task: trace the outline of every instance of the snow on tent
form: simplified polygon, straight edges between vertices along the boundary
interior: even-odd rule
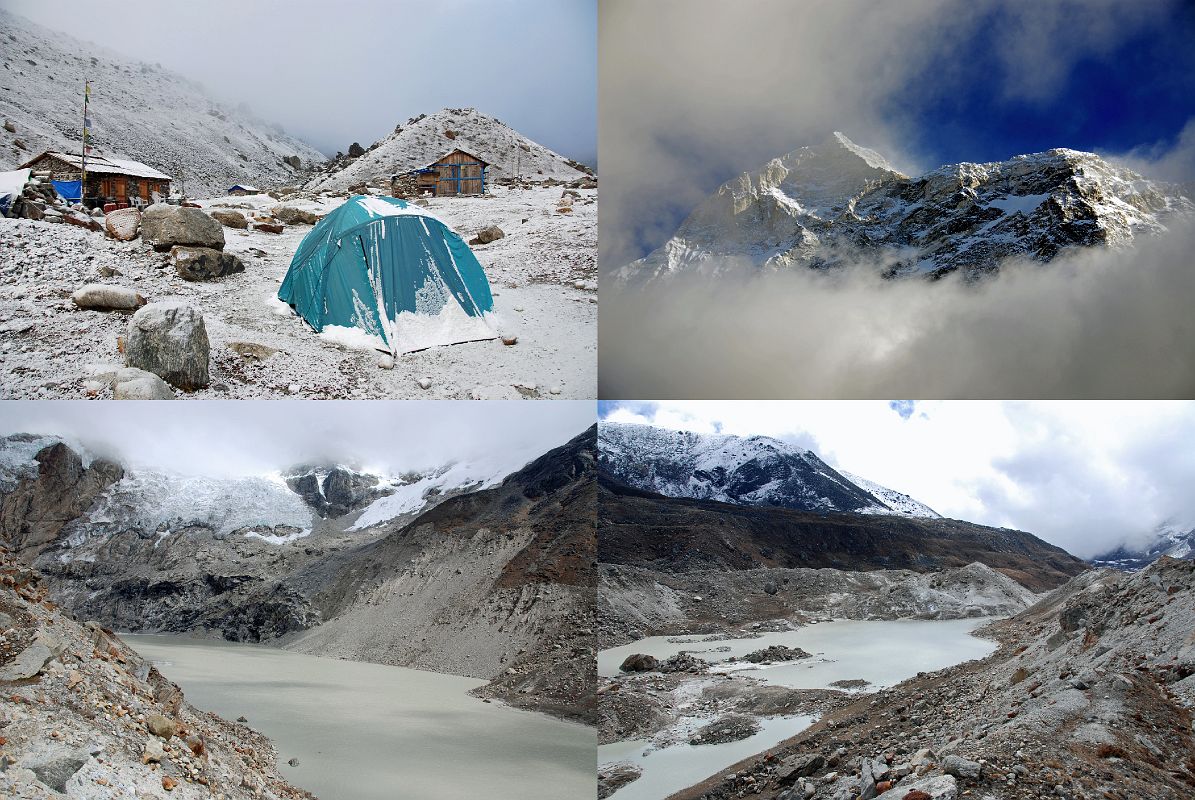
[[[497,338],[487,321],[493,302],[488,280],[480,263],[464,241],[430,213],[392,197],[354,196],[318,222],[300,244],[278,293],[279,299],[289,304],[314,330],[331,339],[357,347],[365,345],[398,354],[449,344]]]

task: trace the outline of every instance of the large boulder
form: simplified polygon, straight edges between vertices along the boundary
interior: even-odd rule
[[[244,265],[238,257],[232,254],[205,247],[180,246],[172,248],[171,255],[177,274],[186,281],[208,281],[245,271]]]
[[[318,221],[319,217],[314,213],[290,206],[282,205],[276,205],[271,210],[272,215],[288,225],[301,224],[313,225]]]
[[[248,221],[242,213],[234,210],[215,210],[210,212],[210,216],[222,224],[227,227],[238,229],[246,229],[248,225]]]
[[[656,670],[659,665],[659,661],[653,656],[646,654],[632,654],[627,657],[620,666],[620,670],[624,672],[644,672]]]
[[[104,227],[108,236],[119,241],[131,241],[138,236],[141,224],[141,213],[139,209],[131,208],[117,209],[108,213],[105,218]]]
[[[82,309],[109,311],[132,311],[145,305],[147,301],[144,297],[134,290],[128,287],[99,284],[88,284],[72,293],[71,298],[75,305]]]
[[[492,242],[505,237],[505,233],[499,227],[491,225],[481,229],[477,234],[474,239],[470,240],[469,244],[488,244]]]
[[[209,343],[203,318],[198,310],[184,302],[157,302],[147,305],[134,314],[130,323],[125,346],[125,365],[154,373],[172,385],[185,391],[191,391],[206,387],[209,382]]]
[[[225,244],[223,226],[211,216],[200,209],[158,203],[148,207],[142,215],[141,224],[142,239],[159,251],[167,251],[176,245],[186,245],[212,248],[222,250]]]
[[[296,170],[300,169],[301,165],[300,158],[296,155],[291,155],[283,158],[282,161]]]
[[[117,400],[166,400],[175,399],[175,395],[170,386],[157,375],[138,368],[127,367],[117,371],[114,376],[113,387],[113,397]]]

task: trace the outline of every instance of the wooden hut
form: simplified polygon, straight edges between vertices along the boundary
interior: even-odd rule
[[[456,148],[433,163],[412,173],[416,179],[416,193],[429,192],[436,196],[477,195],[485,193],[486,171],[489,164],[478,157]]]
[[[84,206],[94,206],[112,202],[119,206],[143,206],[151,204],[156,199],[165,199],[169,194],[171,177],[140,162],[92,154],[87,157],[87,183],[82,192]],[[34,175],[47,176],[56,181],[81,181],[82,155],[52,151],[46,151],[20,166],[32,170]]]

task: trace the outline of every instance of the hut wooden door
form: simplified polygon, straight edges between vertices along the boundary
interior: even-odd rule
[[[461,194],[482,194],[482,166],[478,163],[473,163],[464,163],[460,165],[460,190]]]
[[[121,177],[118,177],[113,180],[115,191],[115,198],[117,203],[127,203],[127,180]]]

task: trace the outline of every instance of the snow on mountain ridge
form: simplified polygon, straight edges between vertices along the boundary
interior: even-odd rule
[[[1180,523],[1173,520],[1167,520],[1156,527],[1147,543],[1132,547],[1125,545],[1094,557],[1091,562],[1097,566],[1133,571],[1139,570],[1163,556],[1188,560],[1195,559],[1195,528],[1188,523]]]
[[[487,174],[490,178],[523,176],[535,180],[550,178],[573,180],[585,174],[567,158],[529,139],[495,118],[471,108],[443,109],[431,115],[422,116],[397,127],[393,133],[375,143],[362,155],[341,167],[339,162],[329,165],[330,171],[315,177],[308,184],[311,189],[342,189],[371,180],[388,181],[391,176],[424,167],[455,149],[460,149],[490,162]]]
[[[696,498],[743,505],[778,506],[806,510],[939,517],[932,509],[902,494],[867,481],[876,491],[829,466],[813,452],[770,437],[705,434],[641,425],[604,422],[599,424],[599,465],[608,475],[628,485],[667,496]]]
[[[840,474],[847,478],[882,501],[887,507],[904,515],[931,518],[943,518],[940,514],[928,506],[903,493],[893,490],[844,470],[839,470]]]
[[[189,196],[221,195],[235,182],[266,186],[294,183],[298,172],[282,159],[297,156],[302,164],[323,163],[324,155],[276,126],[254,118],[246,111],[231,108],[209,97],[201,85],[161,68],[67,36],[0,9],[0,35],[6,38],[4,79],[0,93],[0,116],[15,123],[15,133],[0,128],[0,169],[11,169],[48,149],[77,152],[80,146],[83,85],[86,78],[92,80],[91,108],[93,146],[105,155],[141,161],[174,177],[176,189],[184,179]]]
[[[1139,233],[1162,233],[1168,216],[1195,214],[1195,205],[1176,188],[1111,164],[1096,154],[1060,148],[997,162],[948,164],[914,178],[896,172],[884,158],[836,133],[820,145],[802,147],[726,182],[682,223],[673,237],[658,249],[615,273],[623,282],[645,282],[676,273],[731,274],[750,268],[829,267],[857,261],[877,264],[889,275],[925,274],[937,277],[958,270],[971,279],[997,269],[1003,259],[1019,256],[1046,263],[1068,248],[1090,246],[1127,247]]]

